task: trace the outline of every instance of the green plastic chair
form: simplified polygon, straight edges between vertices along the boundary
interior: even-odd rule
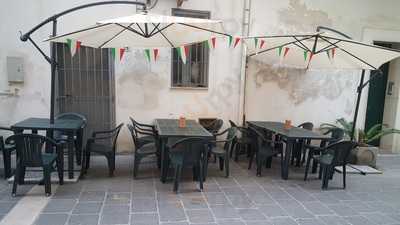
[[[225,134],[227,134],[227,136],[225,140],[219,140],[211,141],[211,148],[210,153],[216,157],[217,158],[219,158],[219,166],[221,171],[225,169],[225,177],[229,177],[229,167],[230,153],[232,150],[233,145],[233,141],[236,137],[236,132],[237,132],[235,127],[231,127],[227,129],[220,133],[214,134],[216,138]],[[223,145],[222,147],[220,146]]]
[[[177,193],[179,189],[179,183],[181,178],[182,170],[189,167],[193,168],[194,174],[194,178],[198,178],[200,185],[200,191],[203,191],[204,173],[207,167],[207,159],[210,142],[206,139],[202,138],[186,138],[180,140],[168,147],[169,159],[168,165],[169,163],[175,170],[174,182],[173,191]],[[166,166],[169,168],[169,165]]]
[[[60,145],[53,140],[44,136],[39,135],[35,134],[18,134],[10,136],[6,139],[6,143],[15,143],[17,154],[17,163],[16,168],[12,190],[12,195],[16,197],[17,185],[24,183],[25,172],[27,167],[42,167],[44,175],[44,183],[46,196],[51,196],[51,172],[55,171],[54,167],[55,163],[57,168],[60,184],[61,186],[63,183],[63,165],[62,150],[60,147]],[[54,151],[51,153],[43,153],[46,144],[47,148],[50,148]]]
[[[5,145],[3,136],[0,136],[0,150],[3,154],[4,172],[4,178],[6,179],[10,177],[11,177],[12,173],[11,164],[11,155],[14,150],[15,152],[15,143],[6,144]],[[2,131],[5,131],[9,133],[14,133],[12,129],[7,127],[0,127],[1,132]]]

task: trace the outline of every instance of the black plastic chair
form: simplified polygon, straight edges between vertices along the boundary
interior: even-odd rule
[[[331,139],[321,141],[320,145],[319,146],[311,145],[306,145],[304,149],[308,149],[308,151],[306,165],[304,179],[306,182],[308,175],[310,165],[312,159],[313,161],[312,169],[312,173],[315,173],[317,169],[318,163],[316,160],[313,160],[313,157],[317,155],[320,155],[323,149],[328,145],[330,145],[338,142],[344,139],[344,130],[340,128],[334,128],[324,133],[324,135],[326,135],[330,134],[331,135]]]
[[[4,178],[6,179],[10,177],[11,177],[12,173],[11,164],[11,155],[14,150],[15,152],[15,145],[14,143],[6,144],[5,145],[3,136],[0,136],[0,152],[1,150],[3,155],[4,171]],[[13,130],[11,128],[5,127],[0,127],[0,131],[5,131],[14,134]]]
[[[252,150],[251,149],[251,140],[249,136],[249,132],[248,128],[244,127],[237,126],[233,121],[229,120],[231,127],[235,127],[238,132],[240,133],[240,137],[236,137],[233,142],[233,147],[230,156],[234,155],[234,160],[238,162],[238,157],[243,154],[247,154],[247,156],[250,156]]]
[[[137,137],[139,136],[141,132],[137,130],[135,130],[134,126],[130,124],[126,124],[130,132],[135,146],[134,155],[134,162],[133,177],[136,178],[140,163],[143,158],[154,155],[157,155],[157,148],[154,141],[154,143],[148,143],[144,142]]]
[[[193,168],[193,176],[199,180],[200,186],[200,191],[203,191],[204,174],[207,167],[207,159],[210,142],[208,140],[201,138],[186,138],[180,140],[168,147],[169,155],[169,162],[175,170],[174,183],[173,191],[177,193],[179,188],[179,184],[183,168]]]
[[[357,143],[352,141],[341,141],[343,142],[338,142],[328,146],[323,150],[321,156],[313,156],[314,160],[316,160],[320,163],[320,167],[319,178],[322,179],[322,189],[327,189],[329,180],[332,178],[336,166],[342,166],[343,185],[343,189],[347,188],[346,187],[346,166],[348,157],[352,149],[354,149],[357,145]]]
[[[83,143],[83,134],[82,129],[86,128],[87,122],[87,121],[86,117],[78,113],[69,112],[67,113],[62,113],[56,116],[55,119],[62,119],[77,120],[81,120],[83,123],[81,129],[81,131],[74,137],[75,151],[78,166],[79,165],[81,165],[82,153],[80,150]],[[60,131],[55,131],[54,134],[54,138],[57,142],[62,143],[62,144],[67,142],[68,140],[68,135]]]
[[[7,138],[5,143],[15,143],[17,154],[17,162],[12,191],[12,195],[16,196],[17,187],[18,183],[23,185],[24,181],[25,173],[27,167],[43,167],[45,191],[47,197],[51,195],[51,172],[55,170],[53,165],[56,163],[60,184],[63,184],[63,168],[62,151],[59,144],[53,140],[44,136],[39,135],[35,134],[17,134]],[[45,147],[54,151],[51,153],[43,153]]]
[[[304,145],[306,145],[310,144],[310,140],[306,140],[300,139],[302,140],[297,140],[295,143],[294,148],[292,152],[291,159],[291,165],[293,165],[296,158],[296,166],[298,166],[298,167],[305,162],[305,154],[306,150],[304,147]],[[306,122],[301,124],[297,126],[299,127],[308,130],[312,131],[314,126],[313,123],[309,122]]]
[[[251,140],[252,140],[252,148],[253,150],[250,156],[249,165],[248,169],[251,169],[252,164],[254,157],[256,157],[257,169],[256,175],[261,177],[261,170],[263,165],[266,163],[267,167],[271,167],[272,157],[279,155],[277,154],[281,154],[281,167],[283,163],[282,150],[281,148],[275,148],[275,142],[271,139],[267,139],[264,133],[257,129],[253,127],[249,127]]]
[[[215,120],[207,126],[204,126],[205,129],[214,135],[217,134],[218,134],[219,130],[222,128],[223,124],[224,123],[222,119],[217,119]]]
[[[221,171],[225,169],[225,177],[229,177],[229,167],[230,153],[232,149],[233,145],[233,141],[236,136],[236,128],[232,127],[227,129],[220,133],[214,134],[216,138],[223,135],[227,132],[227,136],[225,140],[219,140],[211,141],[211,148],[210,153],[213,155],[217,158],[219,158],[219,166]],[[219,145],[223,145],[222,147]]]
[[[111,130],[107,131],[101,131],[93,132],[92,137],[87,140],[86,150],[85,155],[86,159],[85,172],[90,166],[90,156],[92,152],[105,156],[107,159],[109,170],[109,176],[113,176],[115,168],[115,157],[117,140],[120,130],[124,124],[122,123],[115,128]]]
[[[140,143],[144,144],[151,143],[155,142],[157,139],[157,131],[154,125],[140,123],[135,120],[131,117],[129,117],[135,130],[136,130],[140,131],[140,135],[137,136],[138,139]]]

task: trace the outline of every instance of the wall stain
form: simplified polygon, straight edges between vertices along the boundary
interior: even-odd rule
[[[315,32],[317,26],[328,26],[328,27],[332,25],[332,21],[329,17],[327,13],[321,10],[309,9],[305,3],[303,3],[299,0],[289,0],[289,7],[285,9],[278,11],[279,23],[283,24],[279,28],[283,33],[304,32]]]
[[[321,71],[308,71],[300,69],[276,67],[267,64],[256,60],[250,59],[248,64],[249,76],[255,83],[256,88],[261,88],[264,83],[272,82],[277,84],[279,88],[288,92],[290,100],[292,100],[295,105],[299,105],[309,99],[316,99],[322,96],[332,100],[339,98],[343,91],[353,87],[353,76],[343,75],[343,70]]]

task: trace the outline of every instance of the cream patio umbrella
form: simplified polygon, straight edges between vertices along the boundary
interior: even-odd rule
[[[320,32],[309,34],[260,36],[244,38],[248,50],[247,56],[274,66],[283,67],[288,67],[302,69],[343,69],[362,70],[360,84],[357,90],[358,94],[354,118],[351,138],[353,138],[359,107],[362,90],[374,77],[382,73],[378,68],[383,64],[400,56],[400,50],[391,49],[352,40],[351,38],[333,29],[323,27],[319,27],[318,31],[321,29],[326,29],[334,33]],[[378,72],[373,75],[370,80],[364,83],[365,70],[377,70]]]

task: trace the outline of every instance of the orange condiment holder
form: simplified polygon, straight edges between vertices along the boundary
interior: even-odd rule
[[[186,126],[186,118],[182,116],[180,117],[179,118],[179,126],[178,124],[179,128],[185,128]]]
[[[284,127],[284,129],[290,129],[292,127],[292,123],[291,120],[285,120]]]

